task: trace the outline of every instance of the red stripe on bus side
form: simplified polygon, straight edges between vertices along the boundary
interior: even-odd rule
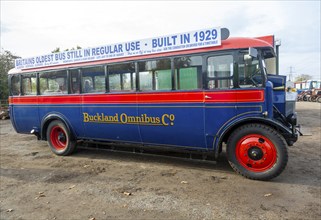
[[[262,90],[255,90],[253,91],[247,90],[245,91],[238,91],[214,92],[205,92],[206,99],[205,102],[215,103],[218,102],[223,102],[221,103],[228,102],[260,102],[264,101],[264,91]]]
[[[211,103],[217,103],[248,102],[260,102],[264,101],[264,90],[237,90],[235,91],[228,91],[202,92],[158,92],[154,93],[124,94],[98,94],[72,95],[50,96],[32,96],[10,97],[9,102],[12,104],[32,105],[33,104],[81,104],[136,104],[136,103],[143,104],[154,103],[152,104],[163,103],[204,103],[202,102]]]
[[[133,94],[119,94],[103,95],[99,96],[95,95],[87,95],[83,97],[83,102],[87,104],[106,103],[112,103],[110,104],[119,103],[129,104],[142,103],[195,103],[203,101],[203,92],[178,93],[172,92],[167,92],[165,93],[140,93],[139,95]]]

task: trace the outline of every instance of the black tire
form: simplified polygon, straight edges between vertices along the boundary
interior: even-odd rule
[[[238,173],[247,178],[257,180],[268,180],[277,177],[285,169],[288,160],[287,145],[284,139],[277,131],[270,127],[262,124],[248,124],[240,127],[233,131],[227,142],[227,154],[228,160],[232,168]]]
[[[302,100],[304,101],[308,101],[308,97],[305,95],[304,95]]]
[[[319,103],[321,103],[321,97],[318,97],[316,101]]]
[[[60,121],[56,120],[50,123],[47,129],[47,138],[48,144],[52,152],[56,154],[56,155],[63,156],[69,155],[74,152],[74,151],[76,147],[76,141],[74,141],[70,132],[65,125],[65,124]]]

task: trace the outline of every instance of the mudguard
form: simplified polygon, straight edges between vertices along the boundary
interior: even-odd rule
[[[293,142],[295,142],[297,138],[297,135],[293,134],[291,129],[285,126],[281,123],[277,121],[268,118],[254,117],[251,117],[247,118],[243,118],[232,122],[225,127],[220,134],[218,134],[214,144],[215,150],[215,155],[218,155],[220,148],[221,143],[226,141],[230,133],[238,127],[239,127],[245,124],[252,123],[260,123],[271,126],[272,127],[280,132],[280,133],[285,139],[288,145],[291,146],[293,145]]]
[[[44,117],[41,122],[41,133],[40,131],[41,137],[40,135],[41,140],[47,140],[46,138],[46,134],[47,128],[51,121],[55,120],[59,120],[63,122],[65,124],[68,131],[71,135],[72,139],[73,138],[77,136],[75,135],[69,121],[65,116],[60,113],[56,112],[52,112],[50,113],[49,113],[45,116]]]

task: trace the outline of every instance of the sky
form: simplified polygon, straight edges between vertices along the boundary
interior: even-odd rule
[[[280,52],[280,74],[290,76],[290,72],[293,79],[302,74],[311,75],[313,79],[321,79],[320,72],[320,13],[321,9],[320,1],[196,1],[53,1],[18,1],[0,0],[1,16],[1,34],[0,45],[1,51],[7,50],[22,58],[48,54],[59,46],[62,50],[78,46],[85,48],[154,37],[214,27],[225,27],[229,29],[231,37],[255,37],[269,35],[273,35],[281,41]]]

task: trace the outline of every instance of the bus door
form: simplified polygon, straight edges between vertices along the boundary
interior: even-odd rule
[[[84,129],[85,138],[92,138],[97,140],[110,141],[120,141],[134,143],[139,143],[141,142],[138,125],[139,123],[137,119],[137,108],[135,76],[135,67],[133,63],[127,63],[123,64],[108,65],[108,75],[106,81],[104,66],[91,68],[82,68],[82,85],[83,97],[82,118]],[[107,84],[108,94],[105,93],[105,88]]]
[[[237,95],[233,87],[233,54],[218,54],[220,55],[210,56],[206,57],[207,68],[206,71],[206,81],[208,90],[204,91],[205,117],[205,136],[207,143],[208,149],[214,150],[214,143],[218,137],[224,126],[228,124],[232,118],[236,116],[236,109]]]
[[[140,130],[142,142],[146,144],[157,145],[164,145],[181,149],[193,149],[206,148],[204,137],[204,130],[203,91],[201,90],[202,72],[202,58],[199,56],[195,57],[182,57],[171,59],[160,59],[149,61],[139,62],[139,80],[141,93],[138,93],[137,99],[138,105],[138,115],[141,119]],[[175,91],[172,91],[173,81],[173,74],[175,78]],[[172,64],[175,68],[170,68]]]

